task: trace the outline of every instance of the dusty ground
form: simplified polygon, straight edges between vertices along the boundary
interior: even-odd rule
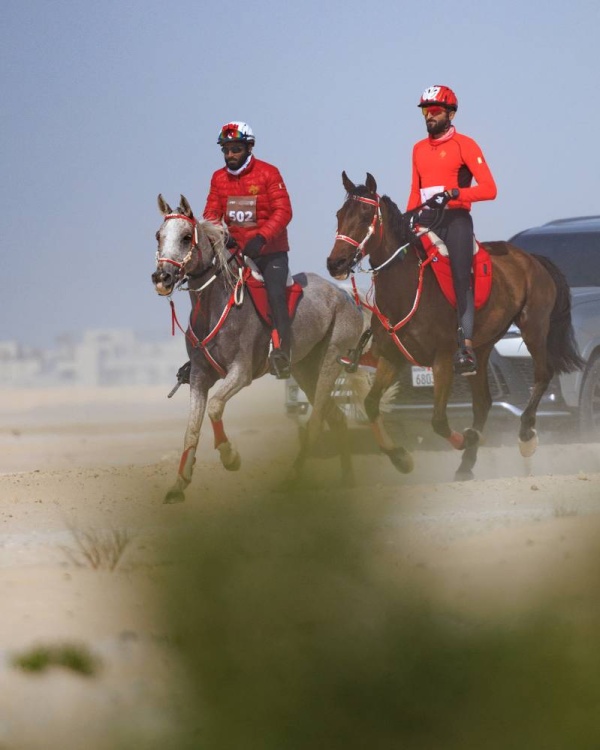
[[[184,564],[164,542],[201,518],[249,511],[265,488],[270,489],[284,473],[287,456],[296,444],[295,425],[283,413],[283,386],[266,377],[231,403],[225,424],[242,457],[242,470],[229,474],[220,465],[209,434],[203,435],[194,481],[183,505],[164,505],[161,499],[175,476],[186,418],[187,392],[167,401],[168,388],[91,391],[4,392],[0,396],[0,602],[0,749],[57,748],[174,747],[185,691],[170,635],[170,624],[161,589],[172,565]],[[587,617],[591,581],[597,582],[597,558],[592,554],[600,537],[600,444],[544,444],[544,434],[537,454],[526,464],[514,445],[481,449],[475,482],[450,482],[459,457],[440,443],[440,451],[415,451],[416,470],[409,478],[397,474],[383,455],[356,456],[359,487],[347,493],[337,488],[337,461],[313,459],[309,493],[324,507],[348,503],[349,512],[368,519],[373,556],[392,578],[395,564],[434,588],[440,605],[464,622],[511,622],[547,596],[566,603],[564,610]],[[85,677],[58,666],[33,676],[14,667],[14,656],[39,644],[80,644],[91,650],[101,664],[96,677]],[[75,536],[87,533],[100,537],[126,531],[130,539],[115,570],[93,569],[82,557]]]

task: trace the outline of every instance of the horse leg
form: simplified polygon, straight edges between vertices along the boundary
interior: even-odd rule
[[[219,452],[222,465],[229,471],[237,471],[241,466],[241,456],[226,435],[222,419],[226,403],[237,393],[252,382],[252,376],[249,370],[242,370],[235,364],[228,372],[224,379],[220,381],[215,392],[209,400],[207,409],[213,430],[214,438],[214,446]]]
[[[313,410],[306,428],[301,434],[299,451],[292,468],[292,473],[286,482],[293,483],[301,480],[307,459],[322,429],[323,420],[326,420],[329,426],[336,436],[336,443],[339,449],[341,466],[341,482],[344,487],[351,487],[355,485],[355,479],[349,441],[346,417],[331,395],[340,372],[340,367],[332,353],[322,365],[321,349],[317,349],[301,361],[293,366],[293,375],[313,406]]]
[[[365,409],[374,437],[381,451],[387,455],[396,469],[403,473],[410,473],[414,467],[414,462],[410,453],[402,446],[396,446],[385,427],[379,406],[384,392],[391,386],[396,377],[397,369],[391,362],[382,356],[379,359],[373,384],[365,399]]]
[[[492,402],[489,386],[487,365],[492,346],[490,345],[483,349],[477,349],[478,367],[477,373],[469,378],[472,396],[473,416],[473,427],[465,429],[462,435],[464,448],[460,465],[455,474],[455,481],[464,481],[473,479],[474,475],[472,470],[477,460],[478,449],[483,440],[483,431],[488,417]]]
[[[519,449],[522,456],[528,458],[534,454],[538,445],[538,439],[537,432],[535,428],[537,410],[540,400],[547,389],[550,382],[551,376],[545,363],[545,351],[542,358],[544,362],[540,362],[540,357],[530,349],[534,363],[534,384],[527,404],[520,418],[519,441]]]
[[[520,454],[525,458],[532,456],[536,451],[538,444],[538,437],[535,427],[537,410],[540,400],[547,389],[553,374],[548,362],[547,349],[548,322],[536,321],[532,320],[532,316],[527,317],[524,310],[517,322],[521,330],[523,340],[531,355],[534,365],[534,384],[527,404],[520,418],[519,441]]]
[[[201,427],[206,406],[208,386],[201,386],[199,378],[193,378],[190,385],[190,407],[187,427],[184,439],[184,449],[180,460],[177,479],[165,497],[164,502],[169,504],[185,501],[184,491],[191,481],[196,457],[196,452],[199,440]]]
[[[453,382],[452,355],[446,353],[437,357],[433,364],[434,384],[434,403],[431,424],[434,432],[448,441],[454,449],[462,450],[465,446],[465,436],[451,429],[447,416],[447,405]]]

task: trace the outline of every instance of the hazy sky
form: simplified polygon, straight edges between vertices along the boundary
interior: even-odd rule
[[[456,128],[479,141],[500,189],[496,201],[474,205],[475,232],[480,239],[506,239],[521,229],[561,217],[600,213],[596,126],[600,120],[599,84],[600,4],[597,0],[488,0],[443,2],[415,0],[320,0],[226,3],[186,0],[171,3],[152,0],[0,0],[1,154],[2,170],[0,236],[4,264],[0,340],[15,339],[37,346],[52,346],[57,335],[93,328],[132,327],[140,331],[170,333],[169,305],[155,294],[149,278],[154,268],[155,233],[161,223],[155,200],[160,191],[174,206],[183,192],[198,215],[202,213],[211,173],[223,164],[215,139],[222,124],[234,118],[249,121],[257,137],[255,155],[280,167],[291,195],[295,215],[290,228],[292,271],[311,270],[327,276],[324,263],[334,241],[335,213],[345,198],[340,176],[344,168],[355,182],[363,182],[367,170],[377,178],[379,189],[404,207],[409,193],[411,145],[426,133],[417,105],[422,89],[439,82],[452,86],[459,98]],[[185,294],[175,296],[179,316],[185,318],[189,303]]]

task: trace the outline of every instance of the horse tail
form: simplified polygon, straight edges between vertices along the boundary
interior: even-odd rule
[[[542,255],[532,254],[550,274],[555,284],[556,290],[556,300],[550,316],[549,334],[547,340],[547,350],[548,362],[553,371],[558,374],[571,372],[581,369],[585,364],[580,355],[575,338],[571,315],[571,294],[566,278],[560,269],[549,259]]]

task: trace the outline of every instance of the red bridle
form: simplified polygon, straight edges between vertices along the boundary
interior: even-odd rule
[[[172,219],[182,219],[191,224],[194,228],[190,252],[198,245],[198,227],[196,219],[183,214],[174,213],[164,215],[164,221]],[[189,256],[189,253],[181,263],[170,258],[160,257],[157,250],[157,264],[161,264],[168,263],[173,265],[181,271],[183,271]]]
[[[366,254],[365,248],[367,243],[375,231],[378,222],[380,229],[380,238],[383,238],[383,227],[380,204],[380,197],[376,193],[376,198],[372,199],[361,196],[352,195],[348,196],[353,200],[375,206],[376,209],[371,223],[363,240],[359,242],[348,236],[337,233],[334,240],[340,240],[348,243],[357,248],[357,251],[353,260],[353,264],[364,257]]]

